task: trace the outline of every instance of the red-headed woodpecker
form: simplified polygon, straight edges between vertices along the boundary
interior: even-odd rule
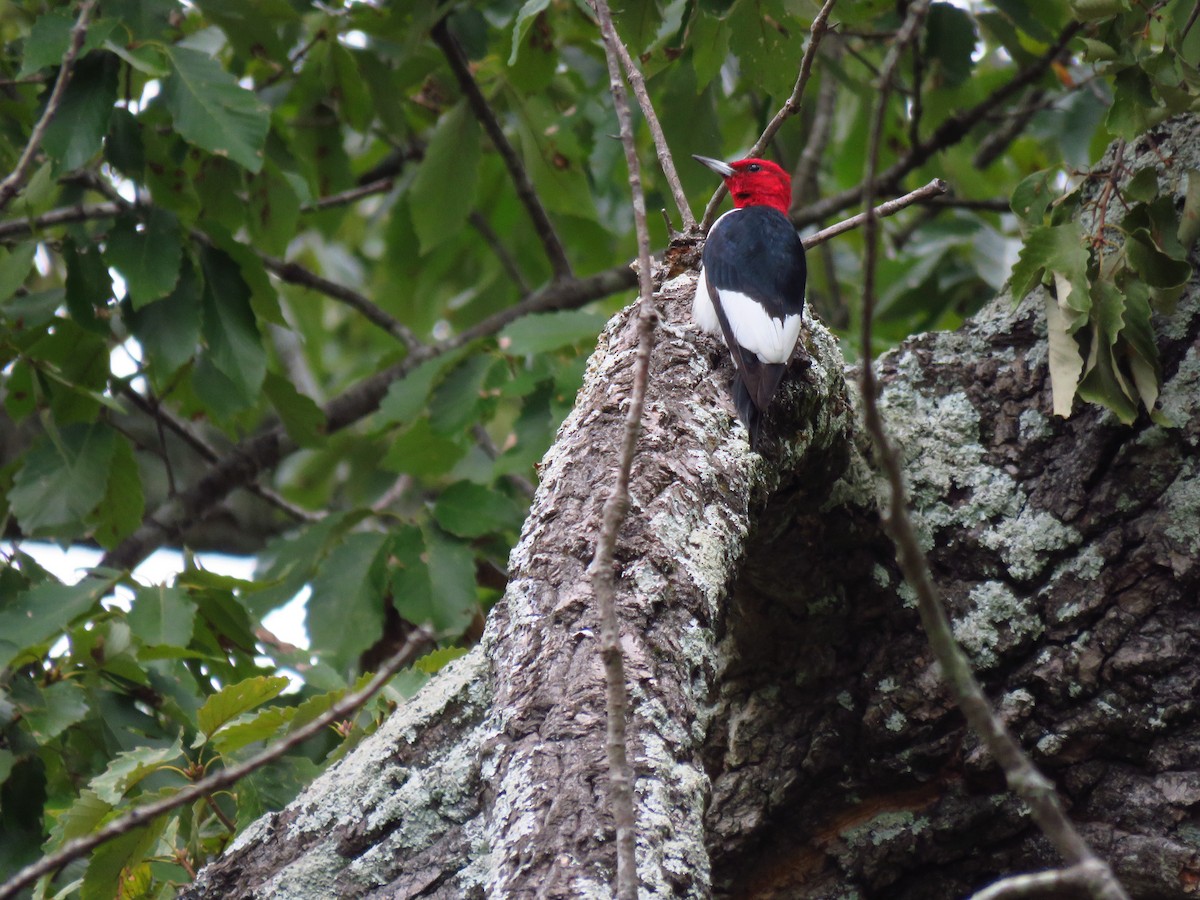
[[[753,158],[727,163],[701,156],[693,157],[723,177],[736,208],[719,217],[710,230],[702,253],[702,265],[693,303],[693,317],[702,330],[723,336],[736,369],[731,387],[738,415],[749,431],[751,449],[757,449],[764,414],[797,345],[800,334],[805,293],[806,271],[804,247],[786,213],[791,199],[791,178],[774,162]]]

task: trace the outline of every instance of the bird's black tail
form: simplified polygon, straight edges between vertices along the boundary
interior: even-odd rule
[[[738,416],[748,430],[751,450],[757,450],[765,411],[786,369],[786,364],[764,364],[751,354],[742,354],[744,364],[750,362],[744,371],[740,368],[735,372],[732,385],[732,393]],[[753,356],[753,361],[745,359]]]

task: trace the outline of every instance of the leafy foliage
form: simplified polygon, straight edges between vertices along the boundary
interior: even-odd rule
[[[257,815],[286,803],[324,764],[471,640],[480,614],[497,598],[539,461],[571,403],[596,334],[631,283],[632,221],[603,60],[586,6],[561,0],[460,3],[443,8],[479,89],[566,250],[574,276],[606,275],[601,287],[545,302],[554,266],[504,160],[431,35],[437,4],[304,3],[299,0],[111,0],[99,7],[30,172],[0,221],[0,512],[7,541],[0,594],[0,875],[108,821],[129,804],[168,794],[209,769],[237,760],[330,707],[395,638],[396,622],[433,622],[442,645],[358,718],[219,795],[122,837],[38,888],[38,895],[165,897]],[[1185,255],[1200,229],[1200,178],[1190,173],[1188,208],[1173,210],[1153,173],[1115,170],[1126,212],[1118,223],[1080,214],[1073,189],[1112,138],[1130,140],[1171,114],[1195,108],[1200,26],[1184,33],[1193,4],[1175,0],[1149,7],[1126,0],[1005,0],[970,10],[935,2],[886,129],[883,194],[946,178],[958,203],[889,219],[892,251],[882,263],[878,329],[885,344],[922,329],[953,327],[1010,278],[1015,298],[1044,283],[1056,411],[1068,414],[1076,392],[1129,420],[1155,404],[1158,371],[1150,318],[1191,274]],[[657,0],[618,10],[618,27],[642,67],[674,153],[736,157],[790,93],[815,4],[785,0]],[[837,9],[799,120],[785,125],[770,151],[790,167],[812,150],[820,170],[798,187],[797,221],[829,220],[855,204],[877,67],[900,20],[894,3],[845,0]],[[0,173],[13,170],[50,98],[78,11],[69,5],[17,0],[0,12]],[[812,255],[810,299],[854,351],[861,241],[851,233]],[[256,554],[257,574],[247,582],[213,575],[192,559],[172,584],[149,584],[129,569],[158,545]],[[104,564],[71,585],[46,572],[20,544],[26,538],[93,543],[109,551]],[[261,619],[307,588],[311,649],[292,648],[264,631]],[[708,171],[682,163],[684,187],[698,209],[715,186]],[[668,207],[666,185],[646,167],[649,205]],[[667,243],[666,225],[651,218],[657,248]],[[843,199],[811,215],[818,197]]]

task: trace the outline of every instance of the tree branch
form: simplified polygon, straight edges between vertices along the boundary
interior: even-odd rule
[[[0,887],[0,900],[6,900],[44,875],[51,873],[105,843],[148,823],[162,814],[207,797],[229,786],[280,757],[320,732],[332,723],[354,712],[379,691],[397,671],[410,664],[433,639],[432,631],[428,625],[419,627],[410,634],[401,648],[384,663],[374,677],[361,689],[344,696],[322,714],[242,763],[222,769],[163,799],[140,806],[86,836],[69,841],[57,851],[24,868]]]
[[[657,314],[654,304],[646,209],[629,107],[621,76],[622,49],[606,0],[592,0],[602,32],[614,105],[627,164],[638,246],[639,306],[637,329],[638,341],[632,383],[623,429],[615,484],[604,505],[594,556],[588,568],[601,624],[600,650],[606,678],[607,736],[606,745],[609,775],[609,799],[616,827],[616,896],[622,900],[637,900],[639,884],[636,859],[636,819],[633,792],[634,775],[628,760],[627,733],[629,702],[621,643],[621,629],[616,607],[614,556],[618,533],[628,511],[630,477],[641,426]],[[686,200],[680,208],[681,215],[691,219]],[[630,80],[639,75],[629,59]],[[668,151],[665,159],[660,155],[665,167],[671,158]],[[648,120],[653,118],[653,109],[649,109]],[[675,172],[671,164],[669,180]]]
[[[432,39],[442,50],[474,114],[485,130],[508,170],[519,198],[526,207],[557,279],[566,278],[572,275],[570,263],[564,248],[514,148],[505,135],[499,122],[473,77],[464,54],[457,41],[449,31],[447,20],[444,16],[434,26],[431,32]]]
[[[142,395],[127,384],[123,384],[119,392],[141,411],[161,426],[169,429],[208,463],[218,463],[220,456],[214,447],[201,437],[193,432],[189,426],[163,407],[157,399],[153,400]],[[298,521],[310,523],[320,521],[323,517],[295,505],[270,488],[252,481],[245,484],[243,488]]]
[[[864,212],[815,233],[802,240],[806,250],[823,243],[834,237],[858,227],[877,218],[889,216],[912,204],[923,202],[929,202],[948,191],[948,185],[941,178],[936,178],[926,185],[901,197],[883,203],[871,209],[870,213]]]
[[[905,578],[917,594],[919,614],[946,683],[967,720],[1005,774],[1009,788],[1025,802],[1040,829],[1069,864],[1100,873],[1087,885],[1096,900],[1130,900],[1109,869],[1092,851],[1066,815],[1054,786],[1034,765],[1003,722],[991,708],[963,650],[958,646],[908,510],[908,499],[900,455],[889,438],[878,404],[879,386],[874,374],[872,336],[878,245],[878,217],[873,206],[885,114],[895,72],[905,46],[914,39],[931,0],[913,0],[897,38],[885,60],[879,86],[880,96],[871,125],[862,197],[865,212],[864,231],[865,249],[861,343],[863,356],[860,379],[865,424],[887,478],[890,496],[884,524],[896,546],[897,558]]]
[[[810,26],[810,39],[802,59],[798,76],[792,92],[781,108],[774,116],[747,155],[747,157],[758,157],[774,137],[785,120],[800,109],[803,94],[810,77],[813,61],[822,38],[827,30],[827,19],[837,0],[826,0]],[[706,206],[701,228],[706,233],[715,219],[716,211],[727,192],[723,181]]]
[[[1113,877],[1104,865],[1097,866],[1094,862],[1082,862],[1069,868],[1036,873],[1023,874],[1003,879],[972,895],[971,900],[1024,900],[1038,897],[1051,898],[1060,897],[1064,892],[1084,890],[1098,897],[1097,888],[1104,879]]]
[[[612,28],[611,39],[619,56],[630,86],[639,104],[654,142],[659,162],[671,191],[681,218],[681,230],[686,233],[694,232],[696,223],[679,179],[671,153],[652,103],[647,92],[643,75],[616,31]],[[606,48],[610,35],[605,31]]]
[[[1062,31],[1054,44],[1040,57],[1013,77],[1010,81],[973,107],[946,120],[921,144],[911,148],[906,155],[877,176],[872,189],[876,194],[895,190],[900,179],[923,164],[936,153],[958,143],[989,114],[1017,92],[1041,77],[1082,27],[1079,22],[1072,22]],[[827,197],[792,214],[792,221],[799,228],[814,224],[859,202],[862,198],[862,188],[854,187]]]
[[[86,0],[81,5],[79,15],[71,30],[69,43],[61,62],[58,76],[42,114],[32,130],[30,137],[13,170],[0,184],[0,210],[5,209],[21,188],[49,126],[60,108],[78,56],[84,43],[88,24],[95,0]]]
[[[36,217],[6,220],[0,223],[0,239],[29,236],[44,228],[114,217],[126,210],[125,200],[120,202],[110,202],[95,204],[81,204],[49,211]]]

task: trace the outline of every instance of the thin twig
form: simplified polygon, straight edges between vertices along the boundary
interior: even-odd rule
[[[696,223],[677,173],[671,153],[652,103],[647,92],[643,75],[615,30],[612,36],[629,84],[639,104],[655,145],[658,158],[681,218],[681,230],[685,233],[693,233],[696,228]]]
[[[360,293],[317,274],[297,263],[280,260],[263,253],[255,251],[265,268],[275,274],[283,281],[312,289],[355,310],[411,350],[422,344],[408,327]],[[210,244],[212,240],[199,230],[193,230],[193,238]]]
[[[793,192],[789,207],[797,207],[818,197],[818,176],[832,132],[832,128],[839,90],[839,81],[830,74],[823,78],[820,84],[811,122],[808,127],[808,137],[793,172]],[[831,44],[827,44],[821,60],[834,66],[840,58],[844,49],[844,43],[835,33]]]
[[[527,209],[557,279],[570,277],[572,272],[569,260],[561,241],[542,204],[530,179],[515,150],[504,134],[500,123],[473,77],[463,51],[449,30],[446,18],[441,18],[432,30],[431,35],[444,54],[475,116],[485,130],[508,170],[519,198]]]
[[[176,417],[157,400],[145,397],[127,384],[123,384],[119,392],[142,412],[153,419],[160,428],[165,427],[170,429],[188,446],[207,462],[216,464],[221,458],[216,449],[203,438],[193,432],[187,424]],[[296,506],[271,489],[252,481],[243,485],[244,489],[285,513],[296,521],[312,523],[322,520],[323,516]],[[169,465],[164,444],[164,461]]]
[[[0,210],[5,209],[22,187],[47,130],[62,104],[67,86],[71,78],[76,60],[83,46],[90,16],[96,0],[87,0],[81,5],[79,15],[71,30],[69,43],[61,62],[57,79],[41,116],[32,130],[28,141],[13,170],[0,184]]]
[[[887,201],[873,208],[870,213],[861,213],[802,239],[806,250],[825,242],[834,237],[882,217],[887,217],[914,203],[928,202],[947,191],[949,186],[941,178],[935,178],[926,185],[899,198]]]
[[[619,42],[606,0],[591,0],[603,35],[612,96],[627,164],[638,246],[639,304],[637,327],[638,342],[616,473],[616,482],[604,505],[595,554],[588,568],[599,611],[601,628],[600,649],[606,677],[607,733],[606,745],[609,767],[609,797],[616,828],[617,865],[615,891],[619,900],[637,900],[639,884],[636,863],[636,819],[633,795],[633,772],[628,760],[627,731],[629,707],[616,602],[614,553],[618,532],[630,506],[629,482],[640,430],[657,314],[654,304],[646,208],[631,116],[621,76]]]
[[[1013,95],[1042,76],[1082,27],[1079,22],[1073,22],[1064,28],[1055,42],[1044,54],[983,100],[969,109],[950,117],[934,130],[932,134],[895,163],[876,175],[872,189],[876,194],[894,190],[903,177],[923,164],[936,153],[960,142],[977,125]],[[821,200],[793,213],[791,219],[798,228],[811,225],[857,204],[862,200],[862,187],[854,187],[826,197]]]
[[[1072,892],[1084,889],[1096,896],[1096,888],[1106,878],[1111,878],[1111,874],[1104,865],[1097,866],[1094,862],[1083,862],[1069,868],[1018,875],[1003,879],[972,895],[971,900],[1017,900],[1040,897],[1046,898],[1062,896],[1066,892]]]
[[[478,210],[473,210],[468,217],[469,222],[477,230],[499,261],[513,283],[524,294],[529,292],[529,285],[516,262],[487,220]]]
[[[373,678],[361,689],[344,696],[324,713],[244,762],[222,769],[163,799],[140,806],[86,836],[69,841],[57,851],[22,869],[0,887],[0,900],[7,900],[42,876],[55,871],[104,843],[129,832],[172,810],[206,797],[227,787],[278,758],[323,730],[329,725],[353,713],[379,691],[396,672],[413,661],[419,652],[433,641],[433,631],[428,625],[419,627],[410,634],[402,647],[385,662]]]
[[[905,578],[917,594],[919,615],[945,680],[963,714],[1005,774],[1009,788],[1025,802],[1040,829],[1071,867],[1082,864],[1102,873],[1088,885],[1096,900],[1128,900],[1128,896],[1104,863],[1092,851],[1066,815],[1055,788],[1033,764],[1002,721],[995,715],[970,667],[970,663],[956,641],[910,517],[900,455],[889,439],[878,404],[879,386],[873,367],[872,333],[878,248],[878,218],[873,208],[885,114],[895,72],[904,48],[915,36],[931,0],[914,0],[883,66],[879,88],[880,96],[870,128],[866,171],[861,196],[866,216],[864,224],[865,257],[863,270],[862,355],[860,386],[866,426],[889,484],[890,498],[884,523],[896,546],[898,561]]]
[[[31,236],[44,228],[115,217],[125,210],[125,203],[106,202],[97,204],[83,204],[55,209],[34,217],[11,219],[0,222],[0,239]]]
[[[385,193],[391,190],[395,182],[394,177],[384,177],[342,192],[325,196],[301,206],[301,212],[313,212],[348,204],[369,196]]]
[[[774,116],[747,155],[747,158],[758,157],[768,145],[785,120],[800,109],[803,93],[811,75],[811,71],[816,52],[827,29],[827,20],[836,0],[826,0],[810,26],[810,39],[803,56],[798,76],[792,92],[781,108]],[[727,192],[723,181],[706,206],[701,228],[706,233],[716,216],[716,210]]]

